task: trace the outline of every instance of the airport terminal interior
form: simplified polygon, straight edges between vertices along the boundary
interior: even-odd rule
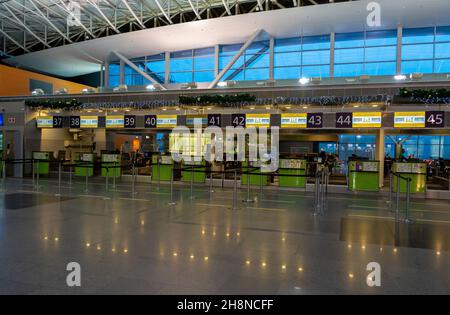
[[[0,2],[0,294],[285,295],[340,294],[450,294],[450,37],[449,0],[352,1],[310,0],[232,0],[215,1],[167,0],[97,1],[13,0]]]

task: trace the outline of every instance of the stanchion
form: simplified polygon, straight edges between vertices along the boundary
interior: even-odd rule
[[[61,184],[62,168],[61,161],[58,161],[58,194],[54,195],[57,196],[61,196]]]
[[[314,210],[312,214],[314,216],[319,216],[320,212],[320,175],[320,170],[317,170],[315,176],[314,195]]]
[[[89,191],[88,186],[88,171],[86,170],[85,174],[86,172],[85,185],[85,192],[87,193]]]
[[[40,173],[40,169],[39,160],[37,160],[37,172],[36,177],[37,175],[36,180],[36,189],[38,192],[40,187],[39,186]]]
[[[194,199],[193,192],[194,175],[194,167],[192,164],[191,169],[191,173],[190,190],[190,199],[192,200]]]
[[[390,209],[392,212],[392,201],[393,193],[392,195],[393,189],[393,177],[392,172],[389,172],[389,200],[385,202],[388,203],[390,205]]]
[[[116,167],[116,163],[114,160],[113,165],[113,190],[117,189],[116,188],[116,172],[117,174]],[[120,164],[119,167],[120,169]]]
[[[396,204],[395,215],[397,222],[399,219],[399,212],[400,194],[400,178],[397,174],[397,185],[396,200]]]
[[[210,169],[210,184],[209,191],[212,197],[212,193],[214,193],[213,186],[213,177],[212,173],[213,175],[212,169]]]
[[[260,172],[260,197],[262,200],[263,192],[263,176],[261,170]]]
[[[170,202],[167,204],[171,206],[176,205],[176,202],[174,200],[174,170],[172,167],[171,173],[170,190]]]
[[[237,210],[237,170],[235,170],[234,172],[234,176],[233,193],[233,201],[232,210]]]
[[[160,157],[158,154],[157,167],[157,172],[158,176],[157,189],[158,193],[160,190]]]
[[[406,211],[405,218],[404,222],[408,224],[411,224],[415,222],[412,218],[409,218],[410,199],[410,192],[411,180],[409,177],[407,180],[407,187],[406,204]]]
[[[6,186],[6,161],[4,160],[2,160],[2,184],[5,189]]]
[[[32,166],[32,184],[34,188],[35,186],[35,167],[34,160],[33,158],[31,162]]]
[[[72,187],[72,166],[70,163],[69,168],[69,186]]]
[[[106,169],[106,176],[105,191],[108,192],[109,180],[109,166],[107,165],[105,165]]]
[[[250,198],[250,172],[248,167],[247,169],[247,174],[246,172],[247,176],[247,199],[244,199],[243,202],[246,203],[251,203],[255,201],[251,199]]]
[[[137,193],[135,190],[135,182],[136,178],[135,177],[135,166],[133,162],[132,167],[132,191],[133,199],[134,197]]]

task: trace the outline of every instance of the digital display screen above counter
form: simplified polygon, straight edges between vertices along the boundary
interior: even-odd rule
[[[36,118],[37,128],[43,129],[41,128],[62,128],[63,124],[63,117],[61,116],[39,116]]]
[[[124,128],[124,116],[122,115],[114,115],[110,116],[106,116],[106,125],[105,123],[106,128]]]
[[[293,128],[291,129],[298,128],[307,128],[307,114],[305,113],[301,113],[297,114],[281,114],[281,121],[280,126],[282,129],[286,129]]]
[[[91,128],[97,128],[98,126],[98,117],[96,116],[80,116],[80,128],[84,129]]]
[[[394,115],[394,128],[424,128],[425,126],[425,112],[395,112]]]
[[[381,128],[382,126],[382,116],[381,112],[353,112],[352,115],[352,128]]]
[[[246,127],[264,127],[269,128],[271,124],[271,115],[269,114],[246,114]]]
[[[177,125],[177,115],[157,115],[156,124],[156,128],[169,129],[175,128]]]
[[[187,115],[186,120],[186,125],[187,127],[204,126],[208,126],[208,116],[206,115]]]

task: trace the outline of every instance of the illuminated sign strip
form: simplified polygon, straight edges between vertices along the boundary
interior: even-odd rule
[[[353,128],[381,128],[382,126],[382,117],[381,112],[353,112],[353,123],[352,121]]]
[[[118,115],[114,116],[106,116],[106,128],[124,128],[124,116],[122,115]]]
[[[175,128],[177,125],[177,115],[157,115],[157,128]]]
[[[98,117],[96,116],[80,116],[80,128],[97,128],[98,126]]]
[[[281,125],[280,123],[281,128],[307,128],[307,113],[302,113],[298,114],[282,114],[281,117]]]
[[[246,126],[249,127],[265,127],[269,128],[271,123],[270,114],[246,114]]]
[[[424,128],[425,126],[425,112],[395,112],[394,117],[394,127],[397,128]]]
[[[53,117],[51,116],[40,116],[36,118],[37,126],[37,128],[53,128]]]

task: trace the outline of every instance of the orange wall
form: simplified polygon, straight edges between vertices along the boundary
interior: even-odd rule
[[[83,88],[86,88],[87,86],[43,75],[28,71],[6,66],[0,64],[0,96],[24,96],[31,95],[29,88],[29,80],[33,79],[42,81],[53,84],[53,92],[62,88],[66,88],[70,94],[79,94]]]

